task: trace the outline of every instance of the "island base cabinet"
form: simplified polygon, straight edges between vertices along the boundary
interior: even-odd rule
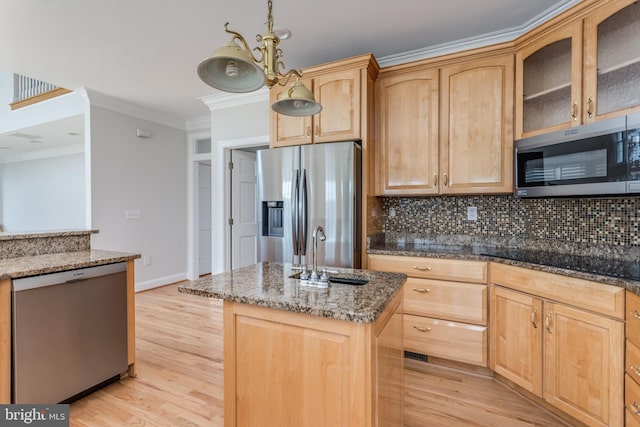
[[[247,305],[228,301],[224,301],[224,382],[225,426],[328,426],[402,426],[403,379],[401,291],[387,308],[374,323],[357,323]]]

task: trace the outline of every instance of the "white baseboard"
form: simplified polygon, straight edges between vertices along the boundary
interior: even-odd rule
[[[135,283],[135,292],[139,292],[163,286],[186,280],[187,280],[187,272],[177,274],[163,277],[151,280],[140,282]]]

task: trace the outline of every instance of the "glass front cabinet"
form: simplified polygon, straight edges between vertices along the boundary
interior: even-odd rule
[[[582,19],[569,22],[557,28],[553,28],[520,48],[516,55],[516,139],[579,125],[614,116],[640,110],[640,4],[631,0],[614,0],[602,3]]]

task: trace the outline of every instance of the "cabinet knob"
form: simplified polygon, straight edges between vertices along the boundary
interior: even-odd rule
[[[414,269],[421,271],[431,271],[431,267],[426,267],[418,266],[414,265],[413,268]]]
[[[422,293],[430,293],[431,291],[430,289],[420,288],[413,288],[411,289],[415,292]]]
[[[420,332],[430,332],[431,330],[431,328],[429,327],[423,327],[415,326],[415,325],[412,327]]]

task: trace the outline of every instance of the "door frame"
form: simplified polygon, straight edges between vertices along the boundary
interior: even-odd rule
[[[212,210],[212,275],[226,271],[230,271],[231,267],[230,263],[231,259],[229,251],[231,238],[230,228],[227,223],[231,208],[230,179],[228,171],[228,164],[230,157],[231,150],[236,149],[269,145],[269,135],[268,135],[218,141],[212,148],[212,195],[222,194],[224,203],[213,203]],[[223,239],[216,239],[215,236],[223,236]],[[222,256],[216,256],[216,254],[222,254]]]
[[[187,280],[197,280],[199,276],[199,190],[198,163],[204,161],[208,161],[212,162],[212,153],[206,153],[196,154],[196,143],[198,140],[211,139],[211,132],[202,132],[188,135],[187,198]]]

